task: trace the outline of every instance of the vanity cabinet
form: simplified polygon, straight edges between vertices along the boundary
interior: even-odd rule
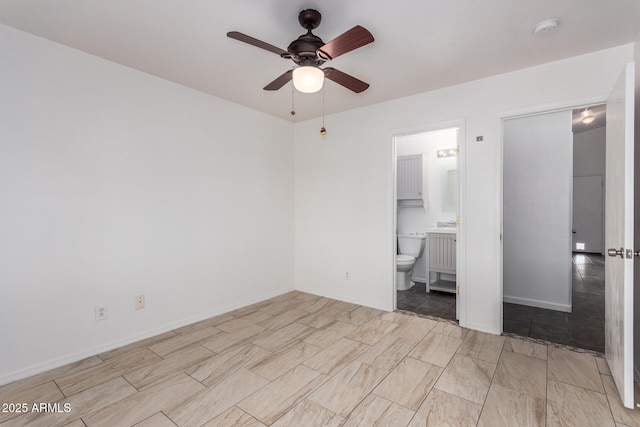
[[[397,156],[397,200],[410,200],[423,199],[423,163],[422,154],[416,154],[418,155]]]
[[[429,233],[429,263],[428,272],[456,274],[456,233]],[[427,293],[431,290],[436,290],[455,293],[456,283],[451,281],[441,280],[438,273],[438,279],[435,283],[427,284]]]
[[[429,233],[429,270],[435,272],[455,274],[456,272],[456,235],[448,233]]]

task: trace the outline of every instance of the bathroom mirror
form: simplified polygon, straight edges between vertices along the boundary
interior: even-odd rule
[[[457,210],[458,193],[457,170],[446,168],[442,170],[442,188],[441,192],[442,198],[442,212],[456,212]]]

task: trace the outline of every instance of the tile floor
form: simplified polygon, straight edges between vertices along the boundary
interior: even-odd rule
[[[503,303],[503,324],[504,332],[605,353],[604,334],[604,256],[589,254],[574,254],[572,272],[572,293],[573,309],[572,313],[567,313],[539,308],[507,303]],[[434,291],[426,293],[424,284],[418,283],[408,291],[397,291],[397,308],[402,310],[455,321],[455,294]]]
[[[397,308],[400,310],[451,320],[455,320],[456,309],[455,302],[455,294],[451,293],[436,291],[432,291],[426,294],[426,285],[423,283],[418,283],[410,289],[405,291],[397,291]]]
[[[640,426],[640,412],[623,409],[604,358],[528,341],[467,330],[449,322],[367,308],[296,291],[0,387],[0,403],[59,402],[61,412],[19,414],[9,411],[0,412],[0,426],[238,426],[412,426]]]
[[[557,343],[604,353],[605,349],[604,318],[605,303],[604,298],[604,256],[591,254],[574,254],[572,272],[572,313],[568,313],[514,304],[504,303],[503,314],[503,327],[505,332],[549,341]]]

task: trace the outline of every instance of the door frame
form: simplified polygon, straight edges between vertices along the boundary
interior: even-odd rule
[[[457,159],[458,183],[458,207],[457,214],[460,219],[457,230],[456,255],[456,281],[460,291],[456,296],[459,317],[458,321],[461,327],[466,327],[466,301],[464,287],[466,280],[466,230],[465,223],[466,165],[465,159],[466,155],[465,118],[451,120],[432,123],[397,129],[393,130],[390,134],[391,147],[389,161],[389,214],[390,219],[387,231],[388,238],[392,241],[390,246],[392,250],[389,256],[389,260],[391,273],[389,293],[389,305],[393,310],[397,310],[396,275],[396,264],[397,242],[396,236],[397,224],[397,170],[396,163],[398,138],[404,136],[432,132],[445,129],[458,128],[457,141],[459,148]]]
[[[496,149],[497,163],[500,166],[496,178],[498,181],[495,188],[499,188],[499,238],[500,242],[499,259],[499,287],[500,309],[498,314],[499,318],[500,333],[504,333],[504,327],[503,323],[504,319],[503,308],[504,298],[504,272],[503,235],[504,213],[504,190],[503,186],[504,168],[504,122],[505,120],[556,112],[584,108],[587,106],[605,104],[607,99],[604,95],[603,97],[594,97],[571,100],[552,104],[537,105],[518,109],[503,111],[497,114],[500,139]],[[567,231],[571,234],[571,229]]]

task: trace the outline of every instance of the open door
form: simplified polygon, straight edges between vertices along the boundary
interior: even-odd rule
[[[624,406],[630,408],[634,408],[633,378],[633,312],[634,198],[634,63],[629,63],[618,80],[607,102],[605,221],[605,243],[608,255],[605,261],[605,339],[606,357]]]
[[[590,175],[588,176],[574,176],[573,181],[573,233],[572,250],[575,252],[582,252],[604,254],[603,239],[603,191],[603,175]]]

